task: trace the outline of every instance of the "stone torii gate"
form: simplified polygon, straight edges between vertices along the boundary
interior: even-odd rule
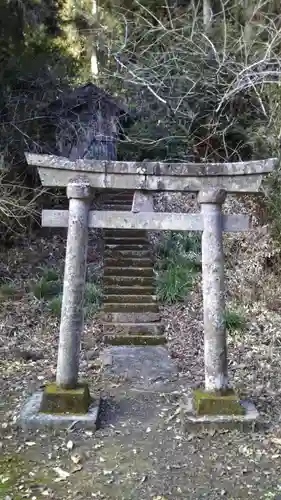
[[[260,191],[263,177],[274,170],[276,159],[248,162],[221,164],[167,163],[153,162],[110,162],[94,160],[83,160],[71,161],[65,158],[46,155],[25,154],[29,165],[38,167],[40,178],[44,187],[66,187],[69,200],[69,210],[42,210],[42,227],[68,227],[61,320],[56,381],[56,387],[46,387],[37,406],[36,417],[27,412],[25,423],[38,421],[38,415],[44,413],[51,420],[65,408],[69,418],[77,413],[76,397],[82,404],[82,412],[87,420],[89,413],[89,392],[86,386],[81,387],[78,382],[80,340],[83,327],[83,306],[88,234],[88,228],[109,228],[186,231],[202,231],[202,272],[204,319],[204,342],[205,386],[203,391],[197,391],[192,395],[193,408],[188,410],[189,421],[210,415],[227,418],[231,415],[239,419],[249,417],[247,408],[229,388],[227,364],[226,332],[225,325],[223,231],[247,231],[251,227],[249,217],[244,215],[222,215],[222,208],[227,193],[256,193]],[[167,213],[153,212],[153,192],[196,192],[201,209],[201,214]],[[96,189],[106,189],[135,190],[132,212],[90,210],[90,203]]]

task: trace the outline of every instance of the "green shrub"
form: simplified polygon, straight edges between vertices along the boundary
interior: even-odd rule
[[[48,308],[52,315],[53,314],[55,316],[60,317],[61,312],[62,300],[62,295],[58,295],[58,296],[52,298],[48,303]]]
[[[59,273],[56,269],[47,267],[43,267],[40,271],[41,277],[38,282],[31,284],[31,290],[36,299],[40,300],[45,299],[47,300],[56,296],[57,295],[62,293],[62,284]]]
[[[191,290],[193,284],[194,274],[189,267],[184,268],[183,266],[175,262],[171,262],[166,269],[163,270],[158,273],[156,271],[156,294],[159,301],[163,303],[170,304],[183,301]]]
[[[47,267],[43,267],[42,270],[42,278],[49,282],[53,281],[57,281],[60,280],[60,276],[58,271],[56,269]]]
[[[41,278],[38,283],[33,284],[32,287],[32,292],[36,299],[40,300],[45,299],[49,299],[55,296],[60,293],[61,293],[62,289],[62,285],[61,282],[57,281],[49,281],[44,278]]]
[[[158,259],[162,260],[163,262],[167,261],[176,260],[179,255],[187,258],[191,261],[195,262],[198,257],[201,253],[201,240],[200,235],[196,233],[182,232],[171,232],[167,232],[160,242],[157,249],[157,253]]]
[[[102,299],[101,289],[99,285],[99,283],[93,283],[88,282],[86,285],[85,289],[84,310],[85,317],[89,317],[96,312],[99,308],[101,304],[101,297]]]
[[[170,304],[183,301],[191,290],[193,285],[194,279],[201,269],[200,244],[200,240],[197,235],[185,233],[168,232],[161,241],[157,250],[157,258],[155,271],[156,277],[156,293],[159,301],[163,303]]]
[[[225,321],[226,329],[230,332],[238,331],[242,331],[245,330],[246,326],[246,321],[241,311],[235,310],[228,310],[228,308],[225,312]]]

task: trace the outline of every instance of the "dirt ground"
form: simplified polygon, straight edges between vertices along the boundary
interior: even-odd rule
[[[251,434],[225,431],[183,435],[178,414],[179,394],[188,387],[199,387],[203,381],[202,305],[199,281],[185,304],[163,308],[163,315],[170,354],[179,368],[179,379],[171,393],[156,393],[136,391],[121,378],[109,381],[104,379],[103,371],[97,360],[102,344],[98,322],[93,317],[86,323],[81,356],[81,377],[88,379],[93,394],[100,394],[102,399],[99,427],[97,432],[69,430],[55,435],[50,433],[25,434],[17,427],[17,418],[23,402],[37,388],[54,378],[55,372],[59,322],[30,291],[28,284],[37,278],[41,265],[54,266],[62,271],[65,247],[65,238],[57,236],[47,239],[38,237],[23,245],[1,250],[0,261],[0,276],[14,285],[13,295],[0,297],[0,381],[0,498],[10,500],[51,498],[64,500],[109,499],[127,500],[234,499],[281,499],[281,385],[280,278],[276,270],[279,266],[279,257],[268,238],[263,227],[254,234],[227,237],[226,246],[227,303],[243,312],[247,325],[246,330],[229,332],[229,368],[231,382],[238,391],[256,404],[264,423],[263,428]],[[99,272],[99,256],[94,245],[90,245],[89,265],[92,275]]]

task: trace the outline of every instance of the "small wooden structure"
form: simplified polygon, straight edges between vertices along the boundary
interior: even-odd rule
[[[53,154],[65,157],[73,161],[80,159],[117,160],[117,140],[121,130],[130,121],[127,107],[116,100],[106,92],[102,90],[90,82],[89,84],[79,87],[68,92],[63,92],[60,97],[50,104],[47,109],[48,121],[48,127],[52,129],[51,148]]]

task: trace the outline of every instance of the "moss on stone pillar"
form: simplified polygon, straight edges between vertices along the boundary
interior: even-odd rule
[[[66,414],[81,415],[87,413],[90,405],[91,400],[88,386],[85,382],[84,384],[78,384],[76,388],[72,389],[65,389],[55,384],[49,384],[45,386],[40,410],[41,413],[62,415]]]
[[[243,407],[240,403],[240,399],[235,393],[234,391],[229,389],[225,391],[208,392],[201,390],[195,390],[193,394],[194,398],[195,408],[198,416],[209,415],[244,415],[245,411]]]

